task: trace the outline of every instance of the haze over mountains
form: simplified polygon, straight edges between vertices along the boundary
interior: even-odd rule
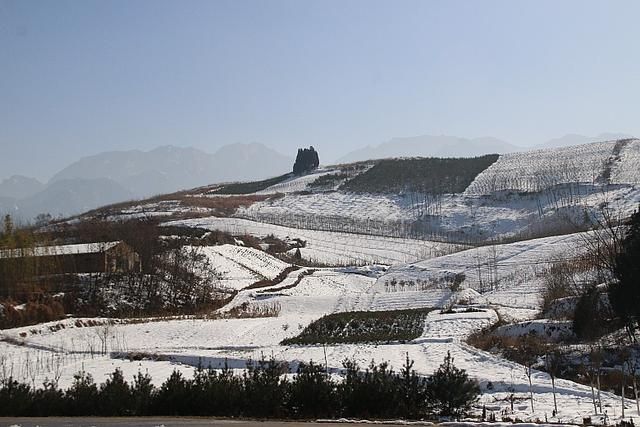
[[[497,138],[490,137],[472,138],[472,139],[453,136],[439,135],[425,135],[409,137],[397,137],[378,145],[369,146],[353,151],[338,159],[337,163],[346,163],[371,159],[395,157],[466,157],[483,155],[488,153],[501,154],[512,152],[525,151],[538,148],[549,148],[575,145],[599,141],[628,138],[632,135],[616,133],[603,133],[597,136],[586,136],[575,134],[568,134],[562,137],[553,139],[541,144],[531,147],[520,146]]]
[[[291,170],[293,159],[261,144],[228,144],[211,154],[195,148],[168,146],[159,147],[149,151],[134,150],[105,152],[78,160],[56,173],[46,184],[28,176],[15,175],[0,182],[0,213],[10,213],[19,219],[30,219],[41,213],[49,213],[54,216],[65,216],[78,213],[111,203],[147,197],[218,182],[255,180],[279,175]],[[574,134],[569,134],[533,147],[522,147],[493,137],[469,138],[427,135],[395,138],[378,145],[369,146],[353,151],[338,159],[335,163],[345,163],[373,159],[395,157],[468,157],[494,153],[500,154],[539,148],[550,148],[581,144],[590,142],[626,138],[631,136],[617,133],[604,133],[593,137]],[[318,147],[321,163],[329,163],[322,156],[322,147]]]
[[[263,145],[255,144],[228,144],[212,154],[193,148],[166,146],[147,151],[132,150],[107,152],[83,158],[71,164],[57,173],[45,184],[34,179],[22,176],[14,176],[0,182],[0,212],[9,213],[23,219],[29,219],[40,213],[49,213],[54,216],[74,214],[106,204],[176,191],[216,182],[258,179],[281,174],[291,168],[294,160]]]

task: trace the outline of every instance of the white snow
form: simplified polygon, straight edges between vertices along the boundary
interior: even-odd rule
[[[479,175],[465,191],[466,195],[478,195],[489,194],[497,191],[512,190],[535,192],[552,187],[559,184],[574,183],[595,183],[603,169],[604,164],[612,153],[616,141],[608,141],[574,146],[505,154],[500,156],[498,160]]]
[[[615,184],[640,184],[640,139],[634,139],[624,146],[620,154],[620,161],[614,164],[611,177],[611,182]]]
[[[550,262],[558,260],[569,260],[583,251],[588,232],[537,239],[507,244],[483,246],[432,259],[409,264],[393,266],[378,279],[375,288],[380,292],[374,301],[374,307],[391,305],[398,307],[445,306],[451,293],[451,278],[456,274],[465,275],[460,287],[482,292],[482,299],[496,307],[499,312],[508,319],[520,320],[529,319],[536,314],[540,306],[540,298],[543,285],[542,275]],[[396,285],[392,286],[394,280]]]
[[[165,225],[176,225],[194,227],[210,230],[219,230],[238,235],[246,234],[263,237],[273,235],[283,240],[300,239],[306,242],[306,246],[300,249],[302,256],[306,259],[326,264],[350,265],[363,263],[370,264],[393,264],[409,262],[425,259],[459,250],[462,246],[437,242],[346,233],[305,230],[273,225],[237,218],[207,217],[169,222]]]
[[[224,287],[234,289],[241,289],[263,279],[273,279],[286,268],[288,264],[262,251],[252,248],[226,244],[228,245],[214,246],[194,247],[203,254],[206,255],[212,266],[220,276],[221,283]]]
[[[570,339],[573,335],[571,321],[552,321],[548,319],[534,320],[510,324],[498,327],[494,332],[497,336],[507,336],[516,337],[528,335],[534,335],[545,339],[549,341],[556,341]]]
[[[338,173],[338,170],[328,170],[320,169],[309,174],[298,177],[294,177],[283,182],[279,183],[257,192],[255,194],[263,195],[280,193],[284,194],[297,192],[308,191],[309,189],[308,185],[320,177],[326,175]]]

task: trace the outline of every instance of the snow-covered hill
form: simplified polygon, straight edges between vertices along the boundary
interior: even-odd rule
[[[397,194],[349,193],[340,189],[340,182],[365,173],[369,167],[335,166],[300,177],[288,177],[254,195],[215,195],[216,186],[109,210],[111,220],[153,215],[172,217],[160,225],[173,232],[182,229],[220,230],[234,235],[236,244],[198,247],[216,269],[224,286],[237,290],[232,300],[209,318],[163,319],[109,324],[109,319],[67,319],[61,322],[0,331],[0,365],[12,371],[17,380],[36,383],[56,375],[64,388],[72,383],[74,373],[83,368],[100,381],[117,366],[129,377],[147,369],[158,385],[176,368],[190,375],[196,366],[245,368],[246,362],[269,354],[294,366],[301,361],[326,361],[329,370],[338,371],[347,357],[365,366],[372,360],[387,361],[398,370],[408,354],[419,374],[430,375],[449,351],[457,365],[480,382],[483,395],[474,411],[511,411],[509,397],[517,396],[512,416],[522,419],[580,423],[593,412],[591,388],[570,381],[556,380],[559,415],[552,417],[553,399],[550,376],[535,370],[531,379],[536,411],[532,413],[528,400],[529,381],[523,366],[467,345],[465,338],[501,320],[510,323],[497,331],[510,337],[535,330],[543,334],[569,333],[569,323],[537,319],[546,272],[552,262],[569,261],[584,252],[591,231],[575,232],[606,207],[625,217],[640,203],[640,140],[622,140],[504,155],[478,175],[463,193],[426,195],[410,189]],[[428,309],[421,337],[405,342],[297,346],[280,344],[326,314],[349,312],[404,310],[413,308]],[[296,271],[285,270],[289,264],[259,250],[245,247],[240,241],[244,235],[277,237],[289,251],[283,259],[301,264]],[[619,419],[618,397],[603,391],[603,401],[611,421]],[[272,308],[268,318],[234,318],[234,313],[247,308]],[[253,283],[283,275],[288,275],[276,284],[266,281],[265,287],[251,289]],[[118,355],[131,352],[144,356],[144,360],[128,361]],[[101,337],[106,337],[108,354],[97,354]],[[312,185],[320,178],[328,185]],[[628,403],[627,413],[637,414]]]

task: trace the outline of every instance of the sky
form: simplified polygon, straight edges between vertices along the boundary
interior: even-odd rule
[[[640,135],[639,105],[640,95],[640,2],[632,0],[496,1],[254,0],[208,1],[85,0],[65,1],[0,0],[0,179],[17,173],[44,179],[80,157],[111,150],[148,149],[163,145],[192,146],[211,153],[224,144],[258,142],[294,157],[296,147],[315,145],[323,161],[336,159],[352,150],[403,136],[442,134],[469,137],[493,136],[521,146],[536,144],[569,133],[593,135],[609,131]]]

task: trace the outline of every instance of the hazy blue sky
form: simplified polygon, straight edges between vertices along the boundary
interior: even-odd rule
[[[0,0],[0,179],[16,172],[44,178],[81,156],[114,149],[148,149],[161,145],[193,146],[209,151],[232,142],[260,142],[293,156],[296,146],[315,145],[324,160],[332,160],[360,146],[380,143],[392,137],[426,134],[448,134],[468,137],[494,136],[519,145],[535,144],[571,132],[589,134],[611,131],[640,135],[640,1],[386,1],[141,1],[57,1]]]

